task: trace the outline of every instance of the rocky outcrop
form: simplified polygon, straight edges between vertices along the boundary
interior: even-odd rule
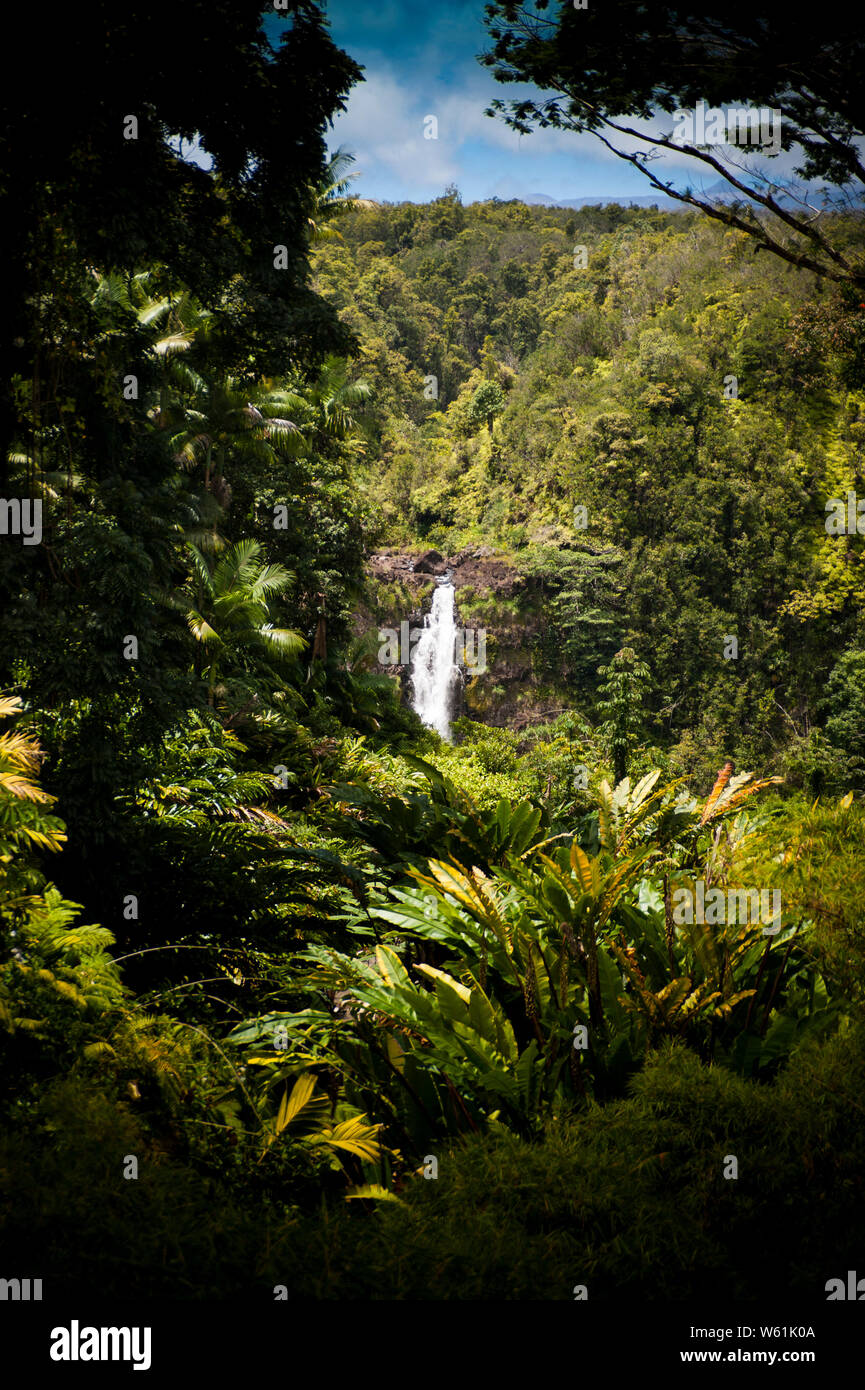
[[[462,551],[449,562],[455,586],[458,592],[461,587],[470,587],[479,594],[484,592],[509,596],[525,591],[525,581],[514,566],[500,556],[490,547],[480,546]]]
[[[517,569],[490,546],[467,547],[451,557],[443,557],[436,549],[415,553],[392,549],[384,549],[370,556],[367,563],[367,571],[374,579],[389,582],[398,581],[412,587],[428,584],[430,578],[449,575],[457,590],[467,586],[478,592],[484,591],[510,595],[524,588],[524,582]]]
[[[412,568],[415,573],[431,575],[443,575],[447,569],[447,564],[437,550],[430,550],[423,553],[419,558],[415,560]]]

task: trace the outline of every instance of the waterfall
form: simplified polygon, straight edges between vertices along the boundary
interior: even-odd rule
[[[411,661],[410,676],[412,692],[412,706],[423,722],[434,729],[446,740],[450,740],[450,722],[455,696],[462,679],[457,660],[457,633],[454,585],[446,580],[438,582],[430,612],[424,619],[424,628],[415,646]]]

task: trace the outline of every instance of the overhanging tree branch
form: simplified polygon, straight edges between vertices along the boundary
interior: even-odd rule
[[[549,127],[594,135],[612,154],[636,167],[655,190],[753,238],[757,245],[789,263],[842,285],[865,286],[865,259],[833,233],[832,214],[860,215],[857,197],[865,183],[865,162],[856,143],[864,123],[857,74],[863,41],[852,21],[831,22],[822,15],[812,34],[761,10],[736,23],[661,4],[659,0],[617,0],[617,4],[575,14],[563,3],[555,18],[512,0],[499,0],[486,8],[494,48],[481,59],[502,83],[527,82],[558,95],[549,101],[493,102],[488,114],[500,114],[519,134]],[[714,107],[736,106],[748,93],[748,110],[772,109],[782,121],[781,147],[805,156],[792,179],[775,182],[763,171],[745,169],[707,148],[635,129],[631,122],[689,109],[706,97]],[[726,205],[688,188],[682,192],[648,165],[663,152],[683,154],[713,171],[740,196]],[[820,208],[795,179],[823,180],[837,192],[830,198],[826,187]],[[638,142],[643,148],[628,151],[617,136]],[[555,9],[538,0],[540,11]]]

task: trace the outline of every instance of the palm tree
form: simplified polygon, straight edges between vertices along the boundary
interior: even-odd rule
[[[135,315],[140,325],[154,332],[150,350],[161,358],[168,360],[187,351],[195,341],[206,338],[212,325],[213,315],[201,306],[186,288],[153,294],[156,277],[154,270],[149,269],[126,276],[113,272],[92,271],[96,285],[90,300],[93,307],[98,308],[106,304],[119,305],[128,312]]]
[[[296,631],[272,626],[268,605],[269,598],[285,591],[294,580],[294,576],[280,564],[269,565],[260,563],[261,546],[257,541],[245,540],[232,545],[214,565],[196,545],[188,547],[192,559],[195,606],[187,610],[186,621],[200,647],[196,655],[196,674],[206,674],[209,705],[214,705],[220,673],[228,667],[244,665],[245,656],[291,661],[300,653],[307,643]]]
[[[157,427],[169,431],[175,459],[188,473],[202,466],[204,489],[222,508],[228,504],[232,492],[224,471],[227,460],[238,455],[270,465],[275,462],[275,451],[302,454],[308,450],[300,428],[293,420],[282,417],[269,398],[267,389],[250,400],[250,389],[230,376],[216,376],[193,366],[185,357],[194,343],[206,342],[215,321],[211,312],[201,307],[186,289],[153,295],[155,273],[145,270],[129,277],[94,272],[97,283],[91,300],[95,308],[104,303],[120,305],[152,334],[150,351],[162,361],[163,379],[158,401],[149,414]],[[303,405],[299,397],[286,397],[291,405]]]
[[[358,407],[362,408],[371,397],[372,393],[368,384],[362,380],[354,382],[349,381],[346,361],[330,354],[325,360],[318,377],[306,390],[306,396],[315,413],[315,427],[322,434],[333,439],[344,441],[357,429],[358,421],[354,412]]]
[[[299,426],[294,421],[277,414],[277,395],[281,404],[295,404],[297,399],[285,393],[263,392],[255,402],[250,400],[250,391],[232,378],[226,378],[209,381],[201,380],[194,400],[182,410],[182,427],[171,439],[178,463],[192,472],[200,463],[204,470],[204,485],[224,506],[230,498],[230,489],[225,476],[225,464],[228,457],[241,455],[251,462],[275,464],[277,451],[298,455],[307,452],[307,443]]]
[[[310,240],[314,243],[338,238],[340,233],[334,228],[327,226],[327,222],[353,208],[369,209],[378,205],[373,201],[359,198],[348,193],[349,185],[358,177],[358,173],[347,173],[355,157],[340,147],[331,155],[322,178],[312,191],[313,195],[312,214],[309,218]]]
[[[356,437],[361,423],[357,413],[372,396],[371,388],[365,381],[349,381],[347,362],[331,354],[324,360],[316,380],[311,383],[290,379],[280,386],[267,379],[249,404],[274,456],[287,453],[294,458],[314,459],[315,455],[331,456],[334,441],[340,445],[339,456],[362,455],[367,451],[363,437]],[[307,480],[317,487],[310,473]]]

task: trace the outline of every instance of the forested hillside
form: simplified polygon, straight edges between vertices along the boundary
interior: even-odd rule
[[[801,264],[702,212],[463,201],[454,186],[427,204],[354,197],[351,160],[327,152],[325,131],[361,74],[312,3],[292,3],[278,43],[252,0],[178,3],[177,33],[158,66],[142,65],[159,13],[145,2],[122,17],[102,1],[55,17],[44,44],[65,74],[44,113],[5,91],[1,170],[10,242],[0,275],[0,1240],[5,1281],[40,1279],[64,1311],[77,1299],[360,1300],[759,1301],[767,1288],[815,1304],[861,1263],[865,1218],[865,852],[865,264],[860,210],[819,214],[826,264]],[[459,631],[484,637],[486,666],[457,665],[451,632],[444,736],[426,719],[406,654],[384,655],[382,630],[431,635],[431,602],[452,586]],[[853,119],[845,107],[832,139],[849,154]],[[214,158],[208,169],[186,156],[194,138]]]
[[[532,654],[534,676],[589,713],[595,704],[598,668],[623,646],[633,647],[652,673],[642,712],[644,739],[671,755],[675,769],[709,780],[726,755],[782,773],[791,784],[814,792],[862,785],[863,563],[860,536],[827,535],[827,501],[863,491],[865,313],[853,294],[827,290],[809,274],[757,253],[747,237],[686,214],[606,208],[577,211],[488,203],[464,208],[453,190],[428,207],[375,207],[351,212],[316,256],[317,285],[361,340],[358,369],[371,387],[371,464],[363,471],[384,542],[433,547],[449,555],[478,542],[498,547],[530,584],[525,617],[541,594],[544,621]],[[843,242],[855,246],[861,227],[856,219],[839,228]],[[497,627],[495,604],[483,614],[493,634]],[[738,655],[725,657],[729,635],[737,639]]]

